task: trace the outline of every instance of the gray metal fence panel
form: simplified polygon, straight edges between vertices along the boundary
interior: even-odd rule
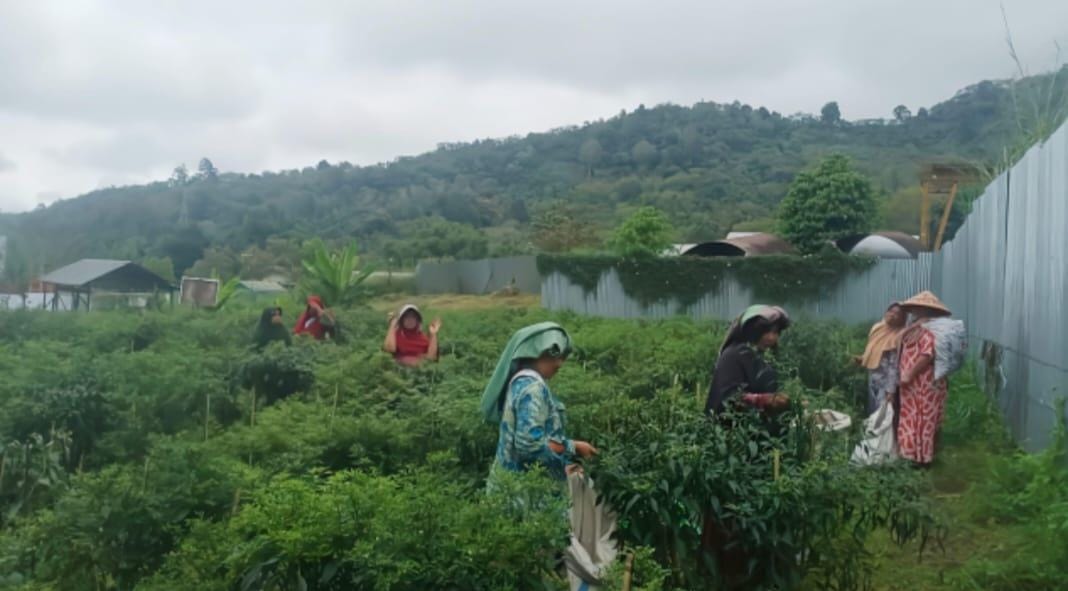
[[[627,295],[616,271],[612,269],[601,277],[596,287],[589,294],[569,281],[566,276],[555,272],[542,283],[542,304],[550,310],[566,310],[587,315],[621,318],[660,318],[683,314],[698,319],[730,320],[756,300],[752,290],[730,277],[724,278],[716,291],[706,294],[694,304],[685,306],[673,298],[645,305]],[[864,322],[881,315],[890,302],[904,299],[921,290],[929,288],[933,256],[924,253],[918,260],[880,260],[868,271],[855,275],[830,288],[817,298],[772,303],[783,305],[794,315],[839,320],[852,323]]]
[[[516,289],[521,293],[538,294],[541,290],[541,279],[537,269],[536,257],[531,256],[501,258],[467,261],[455,261],[439,262],[423,261],[417,265],[415,276],[416,291],[420,294],[440,294],[447,293],[481,295],[495,292],[510,286],[514,277]]]

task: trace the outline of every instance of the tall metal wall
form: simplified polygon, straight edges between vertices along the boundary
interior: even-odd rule
[[[1033,147],[1021,161],[988,186],[955,238],[937,255],[931,279],[936,290],[957,316],[966,320],[974,349],[979,359],[979,377],[989,393],[996,396],[1015,435],[1028,449],[1039,449],[1048,445],[1056,414],[1056,400],[1068,394],[1068,296],[1068,125],[1063,126],[1044,144]]]

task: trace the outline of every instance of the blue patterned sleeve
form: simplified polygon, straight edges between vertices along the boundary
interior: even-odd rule
[[[532,462],[540,463],[553,473],[561,473],[568,463],[568,457],[574,453],[574,446],[572,441],[564,437],[562,433],[552,433],[551,415],[552,411],[549,392],[543,385],[531,380],[528,384],[524,384],[516,400],[516,423],[515,444],[517,453]],[[564,454],[556,454],[548,445],[551,440],[565,446]]]

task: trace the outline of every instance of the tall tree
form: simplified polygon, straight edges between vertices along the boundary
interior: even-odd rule
[[[590,224],[579,216],[573,209],[563,204],[556,204],[546,208],[533,219],[532,226],[532,241],[539,250],[546,252],[559,253],[568,252],[577,248],[593,244],[595,240]]]
[[[434,258],[479,259],[487,256],[489,248],[488,240],[485,234],[468,225],[449,221],[437,217],[419,219],[401,224],[401,235],[407,238],[395,242],[390,245],[390,254],[396,259],[416,261],[425,258]]]
[[[184,225],[179,227],[171,233],[163,237],[157,249],[159,254],[170,258],[174,266],[175,275],[179,277],[202,256],[209,243],[202,230],[197,225]]]
[[[632,156],[635,162],[641,167],[648,168],[656,163],[658,156],[657,148],[653,144],[643,138],[633,146],[632,152]]]
[[[169,186],[175,187],[184,185],[188,182],[189,176],[187,167],[183,164],[181,164],[175,167],[168,182]]]
[[[162,278],[172,283],[176,283],[173,262],[167,257],[147,257],[140,262],[141,266],[158,275]]]
[[[215,180],[218,175],[218,170],[209,159],[205,157],[200,160],[198,167],[198,177],[204,180]]]
[[[640,258],[655,257],[664,252],[671,244],[674,231],[670,223],[664,214],[654,207],[645,206],[640,208],[617,228],[609,244],[613,251],[623,257]]]
[[[828,124],[838,124],[841,120],[841,114],[839,106],[837,102],[832,101],[825,104],[821,110],[821,122]]]
[[[587,166],[587,178],[594,176],[596,167],[600,164],[603,154],[603,149],[599,141],[595,137],[584,141],[580,148],[579,155],[579,160]]]
[[[779,211],[779,228],[782,235],[802,252],[808,254],[818,252],[830,241],[871,231],[876,212],[871,184],[867,178],[853,170],[849,160],[845,156],[836,154],[827,158],[815,168],[800,173],[792,183]]]
[[[893,110],[893,114],[896,121],[900,122],[904,122],[911,118],[912,115],[910,110],[904,105],[898,105]]]
[[[692,165],[697,159],[700,146],[700,132],[697,126],[693,124],[689,124],[680,132],[679,136],[680,144],[685,151],[687,162]]]

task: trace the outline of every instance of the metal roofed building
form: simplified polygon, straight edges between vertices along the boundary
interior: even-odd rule
[[[175,286],[155,273],[131,261],[102,259],[84,259],[52,271],[39,279],[45,291],[70,294],[70,309],[91,308],[91,298],[94,293],[143,294],[151,294],[165,291],[172,300]],[[52,309],[57,310],[62,298],[54,297],[52,301]]]

